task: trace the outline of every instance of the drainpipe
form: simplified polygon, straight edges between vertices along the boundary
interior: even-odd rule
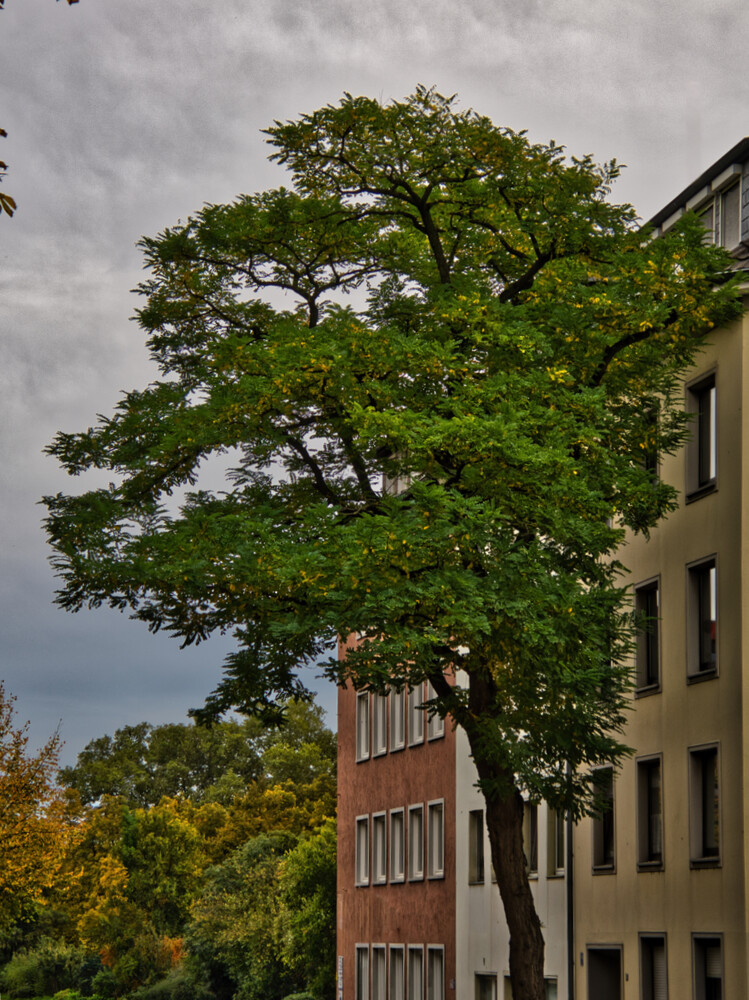
[[[575,948],[574,925],[574,889],[573,866],[573,834],[574,826],[572,820],[572,813],[568,811],[565,818],[566,826],[566,871],[566,913],[567,947],[568,1000],[574,1000],[575,994]],[[568,763],[567,772],[570,776],[570,768]]]

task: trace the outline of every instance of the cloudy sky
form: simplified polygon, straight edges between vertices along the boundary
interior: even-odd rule
[[[58,430],[79,431],[112,408],[121,390],[141,387],[153,376],[138,328],[129,320],[137,300],[129,291],[140,278],[139,236],[155,233],[201,206],[285,182],[281,169],[269,163],[260,128],[339,99],[343,91],[389,99],[404,97],[419,83],[433,84],[502,124],[603,160],[615,157],[629,166],[614,192],[647,218],[749,131],[748,8],[745,0],[429,0],[306,0],[82,0],[73,7],[50,0],[7,0],[0,17],[0,125],[8,131],[0,155],[11,167],[3,188],[19,202],[16,216],[0,222],[0,671],[38,745],[61,722],[67,762],[91,739],[127,723],[178,721],[216,685],[227,646],[212,641],[189,651],[108,610],[68,615],[51,605],[54,589],[37,504],[40,495],[76,488],[41,451]],[[327,688],[321,696],[334,722],[334,692]]]

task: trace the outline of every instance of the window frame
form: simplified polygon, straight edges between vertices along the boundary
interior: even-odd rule
[[[370,990],[371,1000],[387,1000],[388,991],[387,988],[387,949],[385,943],[372,943],[371,948],[370,966],[371,974],[371,981]],[[376,956],[377,958],[377,963],[381,964],[381,968],[376,968]],[[379,982],[380,972],[382,976],[382,983]]]
[[[356,693],[356,710],[355,714],[356,736],[356,763],[369,760],[371,748],[370,696],[368,691]]]
[[[427,944],[426,949],[426,1000],[445,1000],[445,949],[444,945],[439,944]],[[435,990],[435,984],[433,980],[432,967],[431,959],[437,956],[440,958],[440,965],[441,977],[439,983],[439,989]]]
[[[388,875],[390,884],[399,884],[405,882],[407,857],[406,856],[406,830],[405,811],[403,807],[389,810],[389,844]],[[394,860],[396,856],[394,828],[393,822],[395,818],[400,818],[400,835],[399,839],[400,847],[400,872],[394,872]]]
[[[665,861],[663,763],[662,753],[637,758],[635,762],[636,778],[637,864],[638,871],[662,871],[665,867]],[[652,774],[657,769],[658,776],[658,793],[659,809],[658,813],[660,852],[653,851],[653,825],[656,815],[652,811]]]
[[[485,825],[483,808],[468,811],[468,885],[484,885],[486,876]]]
[[[370,1000],[370,951],[369,944],[357,943],[355,946],[355,996],[356,1000]],[[361,966],[360,961],[362,958],[366,959],[364,963],[364,977],[361,976]],[[362,984],[362,978],[365,980]]]
[[[655,985],[653,972],[654,966],[652,953],[647,954],[647,950],[657,943],[661,944],[663,948],[666,993],[663,1000],[668,1000],[668,950],[666,933],[638,933],[638,945],[640,994],[641,1000],[658,1000],[655,990]],[[648,965],[650,969],[650,974],[648,974]]]
[[[424,946],[408,944],[408,951],[407,980],[407,992],[408,1000],[424,1000],[425,988],[425,979]],[[413,979],[412,968],[414,955],[419,957],[418,965],[420,980],[420,991],[413,990]]]
[[[706,1000],[706,951],[708,947],[718,947],[720,955],[721,987],[721,994],[724,999],[727,995],[725,989],[725,961],[723,933],[715,933],[697,932],[692,934],[692,959],[693,993],[695,1000]]]
[[[712,554],[687,564],[687,608],[686,613],[687,635],[687,682],[692,683],[709,680],[719,676],[719,621],[720,599],[719,594],[717,553]],[[705,573],[713,574],[713,583],[708,585],[710,589],[709,602],[714,605],[715,618],[711,620],[714,631],[714,663],[703,666],[703,619],[703,603],[704,599],[703,580]]]
[[[379,811],[371,815],[371,860],[370,885],[385,885],[388,880],[388,820],[386,811]]]
[[[367,887],[370,883],[370,818],[367,814],[356,816],[355,821],[355,887]],[[362,853],[362,838],[359,831],[363,829],[364,851]]]
[[[538,863],[539,853],[538,804],[524,799],[523,808],[523,849],[525,857],[526,869],[529,879],[537,879],[539,875],[539,867]]]
[[[424,808],[423,803],[409,805],[408,812],[407,857],[408,882],[423,881],[425,876],[425,852],[424,839],[425,835]],[[418,815],[420,828],[419,833],[419,852],[420,868],[415,865],[414,858],[415,841],[412,817]]]
[[[607,800],[611,802],[611,808],[593,819],[592,825],[593,831],[592,870],[594,874],[611,874],[616,872],[616,803],[614,769],[611,765],[593,769],[592,773],[595,783],[605,773],[610,776],[610,796],[607,789]],[[611,861],[607,860],[608,854],[606,847],[608,839],[611,843]]]
[[[720,744],[716,742],[688,747],[689,761],[689,826],[690,868],[695,869],[722,867],[722,789],[720,751]],[[713,799],[713,823],[717,825],[717,843],[708,845],[705,836],[708,790],[705,784],[706,778],[705,763],[711,757],[714,761],[713,771],[718,794]]]
[[[634,589],[635,612],[638,618],[646,614],[650,621],[637,628],[635,658],[635,696],[640,697],[657,693],[661,690],[661,638],[662,630],[660,626],[661,616],[661,587],[660,576],[654,576],[636,585]],[[655,608],[651,607],[653,594]]]
[[[435,711],[427,712],[427,720],[426,724],[427,736],[428,741],[436,740],[444,737],[445,733],[445,720]],[[426,695],[425,700],[428,701],[438,697],[431,681],[427,680],[426,685]]]
[[[685,491],[685,502],[690,503],[717,490],[719,473],[718,462],[718,434],[719,428],[716,369],[701,375],[686,386],[685,410],[691,415],[692,435],[687,444],[685,459],[686,486]],[[703,475],[705,464],[709,475]],[[709,414],[709,421],[705,422],[705,414]],[[708,404],[704,405],[707,397]]]
[[[566,817],[564,812],[553,808],[547,804],[547,878],[555,878],[564,876],[566,868]]]
[[[427,803],[426,818],[426,836],[427,856],[426,860],[427,878],[431,880],[444,879],[445,875],[445,801],[442,799],[432,800]],[[433,841],[433,829],[435,821],[438,826],[438,846],[436,850]],[[432,817],[438,817],[437,821]]]
[[[422,681],[408,691],[408,746],[411,747],[423,744],[425,740],[425,711],[420,707],[424,701],[424,685]]]
[[[373,692],[371,697],[372,707],[371,755],[373,758],[385,755],[388,750],[388,720],[389,710],[387,694]]]
[[[388,1000],[405,1000],[407,983],[406,974],[406,964],[405,947],[401,944],[390,944],[388,950]],[[398,976],[393,968],[393,955],[397,953],[400,957],[400,972]],[[400,984],[400,992],[395,988]]]
[[[406,692],[404,688],[398,689],[390,688],[390,742],[389,749],[390,753],[405,749],[406,743]]]

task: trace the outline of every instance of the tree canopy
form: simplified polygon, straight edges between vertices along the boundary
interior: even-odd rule
[[[516,789],[579,814],[595,806],[587,767],[620,759],[632,621],[615,554],[626,528],[644,532],[677,502],[674,489],[654,476],[646,454],[675,451],[686,440],[686,418],[676,403],[677,381],[709,331],[739,313],[724,251],[706,244],[700,222],[689,217],[655,242],[639,228],[634,210],[608,198],[619,166],[570,156],[556,143],[539,144],[423,87],[408,98],[387,104],[346,94],[339,103],[267,129],[273,159],[291,172],[290,186],[203,208],[194,217],[142,242],[148,276],[138,289],[146,301],[137,315],[162,376],[83,433],[60,433],[48,450],[74,475],[99,467],[117,478],[108,488],[45,498],[61,606],[71,610],[107,603],[190,644],[231,629],[238,640],[222,681],[198,716],[213,719],[229,709],[272,714],[281,699],[303,691],[298,666],[318,659],[343,635],[363,637],[341,662],[331,656],[322,667],[331,678],[380,691],[430,680],[438,696],[432,707],[466,729],[484,789],[512,812],[513,848],[502,871],[493,834],[494,862],[506,907],[522,868]],[[229,470],[223,490],[200,489],[200,464],[222,454]],[[542,985],[522,986],[510,961],[517,997],[541,996]]]

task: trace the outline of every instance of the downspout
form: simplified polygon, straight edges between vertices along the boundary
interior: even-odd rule
[[[568,1000],[574,1000],[575,994],[575,948],[574,925],[574,892],[573,863],[573,833],[574,827],[571,811],[567,811],[565,820],[566,826],[566,856],[565,860],[566,864],[566,922],[567,946]],[[568,763],[568,776],[570,772]]]

